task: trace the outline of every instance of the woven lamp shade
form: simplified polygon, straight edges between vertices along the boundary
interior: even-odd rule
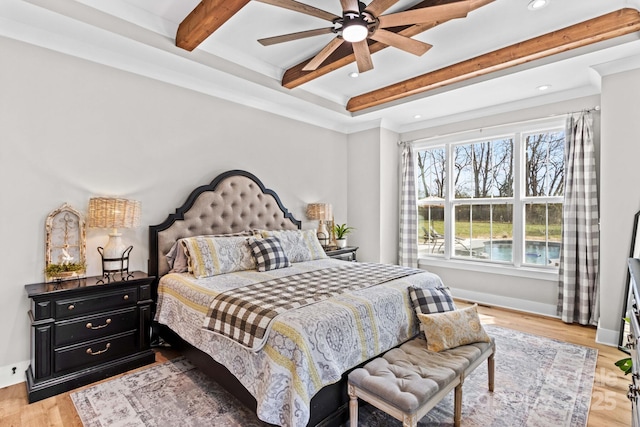
[[[306,214],[308,219],[314,220],[318,220],[327,221],[331,220],[333,216],[332,209],[332,205],[324,203],[313,203],[307,205]]]
[[[133,200],[118,198],[96,197],[89,200],[88,227],[101,228],[130,228],[137,227],[139,223],[141,207],[140,202]]]

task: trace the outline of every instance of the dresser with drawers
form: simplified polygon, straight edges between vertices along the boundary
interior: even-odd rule
[[[629,350],[632,361],[631,384],[629,384],[628,397],[632,404],[632,418],[631,427],[640,427],[640,403],[638,400],[640,396],[640,353],[637,352],[640,345],[640,259],[634,258],[629,258],[629,267],[631,282],[631,307],[628,313],[630,326],[630,332],[627,338],[626,348]]]
[[[150,337],[152,309],[152,286],[155,278],[142,272],[135,272],[108,282],[100,276],[32,284],[24,286],[31,301],[29,315],[31,323],[31,363],[26,373],[28,400],[33,402],[154,362],[155,354],[150,347]]]

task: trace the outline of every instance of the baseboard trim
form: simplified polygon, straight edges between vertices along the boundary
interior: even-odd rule
[[[601,326],[599,321],[597,328],[596,338],[595,339],[597,343],[612,346],[618,346],[620,332],[616,330],[605,329]]]
[[[556,305],[541,303],[504,296],[478,292],[455,288],[451,287],[452,297],[481,304],[503,308],[516,310],[528,313],[546,316],[550,317],[559,318],[556,313]]]
[[[27,360],[4,366],[0,367],[0,388],[2,388],[17,384],[21,382],[26,382],[26,377],[25,372],[28,367],[30,363],[29,360]]]
[[[556,312],[556,305],[540,303],[503,296],[477,292],[454,288],[451,288],[452,295],[458,299],[464,300],[481,305],[493,306],[513,310],[560,319]],[[595,340],[596,343],[616,347],[618,343],[619,332],[616,330],[605,329],[598,323]]]

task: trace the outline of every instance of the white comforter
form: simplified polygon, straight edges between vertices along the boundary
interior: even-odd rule
[[[251,270],[198,279],[187,273],[166,275],[160,281],[156,321],[168,326],[184,339],[229,369],[257,400],[257,417],[266,422],[283,426],[305,426],[309,420],[311,399],[322,387],[337,382],[345,371],[401,343],[417,333],[418,323],[406,289],[412,285],[427,287],[443,285],[440,278],[432,273],[424,272],[353,292],[344,294],[282,314],[274,322],[265,346],[258,352],[252,352],[233,341],[202,327],[208,309],[213,298],[220,292],[278,277],[347,264],[332,258],[293,264],[292,267],[261,273]]]

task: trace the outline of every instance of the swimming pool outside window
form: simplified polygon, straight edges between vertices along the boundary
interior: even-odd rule
[[[564,141],[563,118],[543,121],[495,128],[490,132],[478,132],[444,137],[416,145],[416,186],[418,190],[419,238],[419,258],[466,259],[481,262],[519,266],[557,267],[561,237],[561,221],[564,181]]]

